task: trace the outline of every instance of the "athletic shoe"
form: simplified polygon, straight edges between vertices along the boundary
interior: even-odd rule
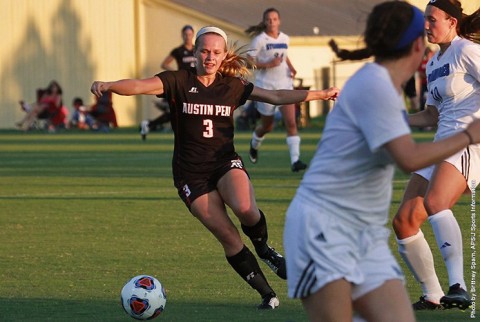
[[[461,311],[467,309],[472,303],[471,298],[467,291],[461,288],[459,283],[450,286],[448,293],[440,299],[440,303],[447,309],[458,307]]]
[[[292,172],[299,172],[301,170],[305,170],[307,168],[307,164],[303,163],[301,160],[297,160],[294,164],[293,162],[291,169],[292,169]]]
[[[256,307],[259,309],[264,310],[268,310],[277,308],[279,305],[279,301],[275,293],[269,293],[262,298],[262,303]]]
[[[140,132],[142,139],[142,140],[146,140],[146,137],[149,132],[149,126],[148,128],[149,122],[148,120],[143,120],[140,124]]]
[[[279,253],[275,251],[275,249],[269,246],[267,246],[268,248],[267,252],[261,256],[259,255],[260,259],[268,265],[272,270],[274,272],[281,278],[283,279],[287,279],[286,270],[286,263],[284,257],[279,254]]]
[[[417,311],[424,310],[443,310],[444,308],[441,304],[437,304],[430,301],[426,300],[425,296],[421,296],[418,301],[412,304],[413,310]]]
[[[253,148],[252,146],[252,142],[250,142],[249,158],[252,163],[257,163],[258,154],[258,150]]]

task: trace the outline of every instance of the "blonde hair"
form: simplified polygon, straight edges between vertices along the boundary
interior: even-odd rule
[[[247,54],[252,49],[248,49],[248,45],[244,45],[239,48],[236,41],[231,47],[227,49],[227,54],[220,67],[218,71],[220,73],[224,76],[236,77],[240,77],[245,78],[250,74],[249,68],[252,68],[252,63],[250,59]]]
[[[246,78],[250,73],[249,68],[255,68],[251,60],[248,56],[247,53],[253,49],[247,49],[246,45],[240,47],[239,48],[236,41],[229,49],[227,42],[227,37],[224,31],[216,27],[203,27],[199,32],[196,37],[196,42],[199,41],[204,34],[212,33],[221,36],[225,41],[225,48],[226,54],[225,58],[222,63],[217,72],[223,76],[236,77]],[[195,46],[195,52],[198,48],[198,46]]]

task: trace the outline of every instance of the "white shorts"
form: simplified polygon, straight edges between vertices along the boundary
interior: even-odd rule
[[[256,101],[255,103],[255,107],[256,107],[258,112],[262,115],[267,116],[273,116],[275,113],[277,106],[278,105],[272,105],[267,103]]]
[[[352,283],[352,300],[356,300],[367,293],[379,287],[389,280],[396,279],[404,281],[403,273],[388,246],[388,237],[391,231],[382,225],[375,226],[355,227],[331,213],[325,212],[317,206],[313,205],[304,198],[297,194],[290,205],[287,214],[284,232],[284,246],[287,265],[287,274],[288,296],[292,298],[304,298],[316,292],[327,284],[336,280],[344,279]]]
[[[477,187],[480,181],[480,145],[472,145],[447,158],[445,161],[453,165],[465,178],[467,182],[467,186],[471,189]],[[434,170],[436,165],[433,165],[426,168],[414,172],[429,181],[430,181]]]
[[[258,85],[254,85],[269,90],[288,89],[293,89],[293,80],[290,78],[286,78],[282,81],[279,81],[274,84],[259,83]],[[262,102],[255,101],[255,106],[260,114],[266,116],[273,116],[277,107],[282,106],[280,105],[274,105]]]

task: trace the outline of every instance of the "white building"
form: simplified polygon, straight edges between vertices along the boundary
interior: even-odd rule
[[[372,6],[383,1],[381,0],[196,0],[0,0],[0,38],[3,42],[0,51],[0,129],[13,128],[15,122],[24,116],[18,105],[18,100],[34,101],[36,88],[45,87],[53,78],[63,86],[65,106],[71,107],[72,98],[79,96],[88,104],[94,101],[89,89],[93,80],[109,80],[148,77],[161,71],[160,63],[170,50],[181,43],[180,30],[186,23],[191,25],[197,30],[204,25],[216,25],[224,29],[232,40],[237,39],[240,44],[249,42],[243,31],[248,27],[261,21],[263,10],[273,6],[280,11],[283,31],[291,36],[290,58],[298,71],[297,77],[302,78],[306,87],[321,88],[326,82],[340,87],[347,77],[353,73],[360,64],[344,63],[333,66],[334,56],[327,43],[333,37],[341,47],[352,49],[361,46],[361,36],[367,15]],[[128,97],[114,96],[114,104],[120,126],[132,126],[156,111],[151,106],[152,97]],[[467,13],[471,13],[480,6],[480,0],[462,0]],[[313,114],[321,112],[326,107],[314,103],[310,106]],[[411,2],[423,9],[428,0],[412,0]]]

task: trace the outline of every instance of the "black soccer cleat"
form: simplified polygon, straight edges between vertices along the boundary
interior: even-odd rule
[[[281,278],[285,280],[287,279],[286,268],[286,262],[284,257],[277,252],[276,252],[274,248],[267,246],[268,248],[267,252],[261,256],[259,255],[260,259],[268,265],[272,270],[275,273]]]
[[[252,146],[252,142],[250,142],[249,157],[250,161],[255,164],[256,163],[257,163],[258,154],[258,150],[253,148]]]
[[[277,308],[279,305],[279,301],[275,293],[270,293],[262,297],[262,303],[256,307],[259,309],[262,310],[269,310]]]
[[[467,291],[461,288],[459,283],[450,286],[448,293],[440,299],[440,304],[444,306],[447,309],[455,308],[459,308],[460,310],[464,310],[471,306],[472,302],[471,298]]]
[[[426,300],[425,296],[421,296],[418,301],[412,304],[413,309],[414,311],[427,310],[443,310],[444,308],[442,304],[437,304],[430,301]]]
[[[307,168],[307,164],[304,163],[300,160],[298,160],[294,163],[293,163],[291,167],[293,173],[294,172],[299,172],[301,170],[305,170]]]

